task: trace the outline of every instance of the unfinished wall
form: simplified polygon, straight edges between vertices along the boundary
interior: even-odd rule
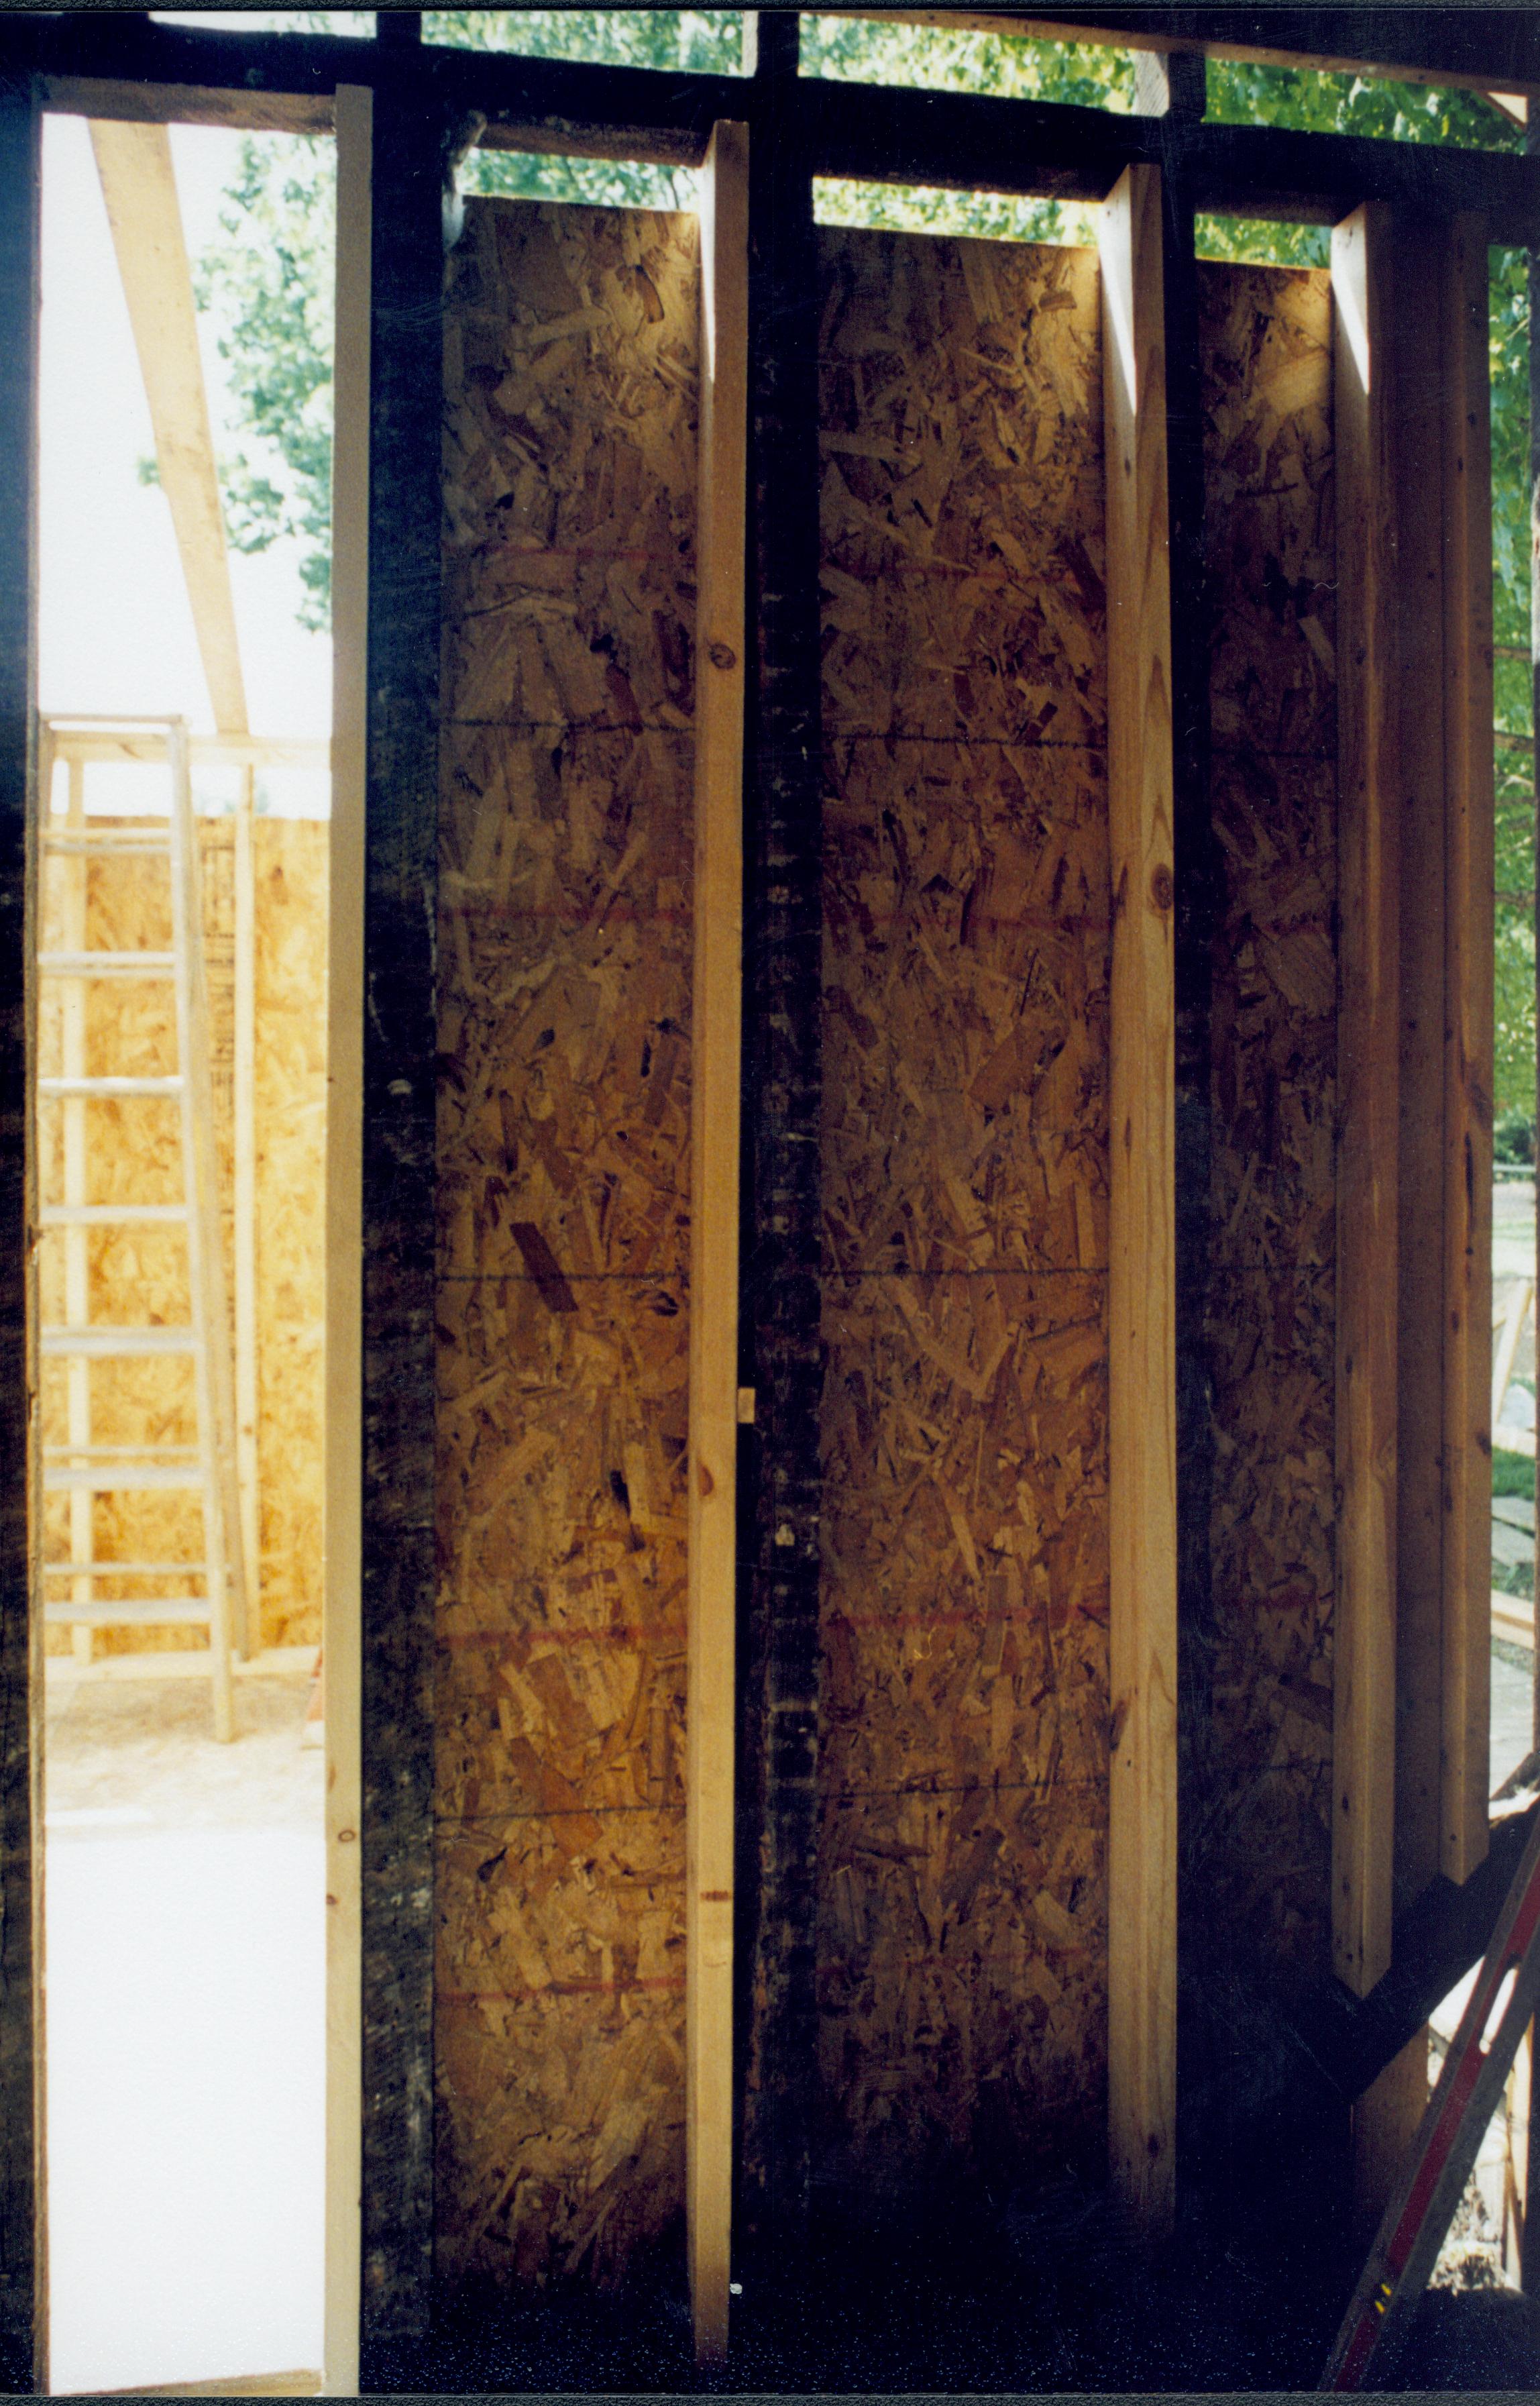
[[[1212,805],[1224,877],[1213,958],[1213,1227],[1208,1322],[1217,1424],[1212,1541],[1217,1651],[1202,1827],[1193,1832],[1216,1926],[1256,1960],[1309,1973],[1329,1967],[1335,1449],[1335,694],[1330,279],[1325,272],[1211,264],[1199,268],[1209,563],[1214,622],[1211,682]]]
[[[818,1970],[827,2181],[891,2189],[947,2172],[1101,2147],[1105,2115],[1107,1720],[1106,1290],[1109,941],[1098,265],[1092,252],[831,230],[820,236],[826,732],[824,1627]]]
[[[694,219],[473,199],[449,268],[445,323],[445,599],[439,945],[439,1654],[436,1699],[438,2247],[443,2276],[614,2277],[680,2218],[683,2201],[683,1723],[685,1677],[692,681],[698,271]]]
[[[327,828],[322,823],[259,816],[253,826],[256,920],[256,1173],[262,1641],[271,1646],[318,1642],[320,1634],[322,1349]],[[233,1293],[233,820],[198,818],[217,1139],[224,1209],[227,1292]],[[173,1099],[92,1100],[86,1107],[92,1201],[182,1201],[179,1107]],[[92,1318],[102,1323],[185,1324],[189,1314],[184,1236],[177,1229],[129,1225],[89,1232]],[[122,1359],[92,1365],[92,1437],[95,1443],[194,1445],[197,1434],[191,1362]],[[88,1074],[171,1074],[177,1067],[173,991],[168,984],[97,980],[89,993]],[[172,941],[166,861],[118,856],[87,862],[87,945],[103,950],[168,949]],[[204,1547],[199,1497],[176,1491],[103,1495],[95,1500],[95,1546],[100,1560],[199,1560]],[[101,1653],[203,1647],[203,1632],[174,1625],[99,1629],[94,1647]],[[46,1203],[63,1196],[60,1106],[41,1105],[40,1194]],[[41,1313],[44,1323],[64,1321],[64,1238],[49,1233],[40,1250]],[[48,980],[39,999],[39,1074],[59,1068],[61,986]],[[64,1363],[43,1366],[44,1443],[66,1439]],[[61,860],[49,856],[43,873],[41,949],[61,943]],[[46,1559],[68,1559],[68,1497],[51,1496],[45,1510]],[[100,1582],[101,1596],[194,1593],[196,1580]],[[68,1650],[67,1628],[49,1629],[49,1650]]]

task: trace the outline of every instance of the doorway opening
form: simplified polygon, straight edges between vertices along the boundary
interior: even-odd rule
[[[35,1586],[43,1625],[49,2389],[55,2393],[206,2385],[318,2389],[323,2343],[327,2053],[322,1617],[331,652],[329,634],[332,143],[328,139],[49,117],[45,122],[41,368],[36,1154],[43,1512]]]

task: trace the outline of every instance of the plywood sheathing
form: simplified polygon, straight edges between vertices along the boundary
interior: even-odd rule
[[[1335,1442],[1335,711],[1330,283],[1325,273],[1209,263],[1199,268],[1208,551],[1212,596],[1212,810],[1224,871],[1211,984],[1214,1125],[1208,1338],[1214,1383],[1213,1594],[1217,1646],[1200,1827],[1186,1833],[1215,1922],[1258,1964],[1307,1974],[1329,1967]]]
[[[322,823],[261,817],[255,822],[257,1218],[262,1642],[270,1647],[319,1641],[322,1208],[326,1076],[324,1049],[326,829]],[[137,1098],[88,1104],[88,1155],[92,1202],[179,1202],[183,1196],[180,1128],[177,1102]],[[177,1325],[188,1319],[185,1241],[180,1230],[130,1225],[89,1232],[92,1317],[103,1323]],[[233,822],[198,819],[214,1091],[229,1281],[232,1233]],[[93,1443],[192,1445],[197,1437],[191,1365],[179,1360],[94,1363],[91,1371]],[[90,991],[88,1073],[168,1075],[178,1067],[170,984],[99,980]],[[87,944],[109,952],[170,948],[169,888],[164,860],[112,856],[87,863]],[[163,1492],[99,1496],[93,1516],[98,1560],[201,1560],[203,1521],[197,1493]],[[175,1649],[204,1643],[187,1625],[99,1630],[98,1652]],[[64,1320],[64,1243],[50,1234],[40,1248],[41,1313],[44,1323]],[[44,1103],[39,1172],[43,1201],[63,1196],[59,1108]],[[39,1005],[39,1074],[58,1069],[61,986],[44,980]],[[65,1441],[64,1364],[43,1365],[44,1443]],[[46,1559],[68,1559],[68,1498],[50,1496],[46,1508]],[[59,942],[58,884],[51,856],[43,869],[41,950]],[[101,1596],[194,1593],[196,1580],[100,1582]],[[68,1651],[68,1630],[49,1630],[49,1651]]]
[[[1107,1672],[1106,1383],[1108,887],[1098,288],[1093,253],[830,230],[821,239],[826,789],[824,1009],[824,1703],[818,1969],[825,2181],[893,2194],[935,2173],[1101,2145],[1105,2116]]]
[[[637,2251],[675,2227],[683,2208],[684,1819],[692,672],[698,294],[697,228],[685,218],[473,200],[449,268],[445,319],[444,727],[439,927],[439,1652],[436,1711],[438,2256],[442,2276],[618,2278]]]

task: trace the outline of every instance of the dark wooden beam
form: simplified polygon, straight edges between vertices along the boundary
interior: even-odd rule
[[[35,1868],[40,1830],[41,1766],[33,1743],[40,1721],[40,1643],[31,1608],[37,1467],[30,1408],[36,1379],[34,1281],[30,1242],[35,1174],[30,1108],[35,1010],[32,969],[35,874],[32,802],[35,738],[35,417],[40,187],[39,120],[29,83],[7,80],[0,85],[0,548],[6,570],[0,580],[0,2387],[29,2392],[41,2375],[37,1905]]]
[[[397,2352],[427,2331],[432,2276],[432,1852],[434,1532],[435,917],[438,771],[443,120],[431,96],[415,102],[399,83],[377,92],[374,128],[363,1052],[362,1910],[362,2378],[365,2388],[390,2389]]]
[[[821,701],[815,248],[795,15],[761,20],[756,120],[750,156],[750,645],[745,768],[744,1154],[742,1328],[744,1380],[756,1390],[756,1420],[741,1494],[743,1699],[739,1937],[742,2160],[740,2228],[745,2248],[783,2257],[795,2249],[808,2206],[816,2057],[814,1941],[819,1664],[820,1519]]]

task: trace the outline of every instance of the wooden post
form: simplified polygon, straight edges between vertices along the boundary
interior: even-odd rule
[[[257,1267],[255,1052],[256,1048],[256,964],[254,843],[254,769],[244,767],[233,848],[233,1273],[236,1462],[240,1516],[239,1535],[247,1593],[247,1625],[236,1633],[237,1648],[250,1660],[261,1651]]]
[[[1161,188],[1158,169],[1126,168],[1102,209],[1103,376],[1106,419],[1109,827],[1112,894],[1110,1253],[1109,1291],[1111,1758],[1109,1807],[1109,2107],[1113,2181],[1148,2236],[1168,2229],[1174,2210],[1177,1981],[1177,1595],[1175,1197],[1175,1047],[1172,689]]]
[[[1365,1994],[1389,1963],[1392,1919],[1395,1722],[1398,1035],[1398,803],[1393,541],[1385,315],[1389,228],[1381,206],[1364,205],[1333,233],[1332,270],[1335,309],[1335,390],[1338,555],[1339,904],[1336,1451],[1338,1499],[1334,1711],[1333,1946],[1336,1974],[1357,1994]]]
[[[399,2388],[400,2350],[414,2348],[428,2330],[433,2295],[433,1655],[435,1633],[435,984],[442,505],[443,108],[425,80],[401,76],[374,92],[369,446],[366,790],[362,903],[361,1159],[362,1490],[360,1547],[362,1894],[361,2384],[369,2390]]]
[[[367,674],[373,92],[346,85],[336,91],[336,223],[332,528],[333,707],[330,828],[327,1036],[323,1658],[326,1772],[327,1929],[326,2205],[323,2393],[355,2397],[359,2388],[360,2286],[361,2001],[360,1584],[362,1426],[361,1283],[362,1215],[361,1153]]]
[[[32,1244],[36,1220],[36,1151],[34,1138],[35,1013],[36,355],[39,298],[40,117],[35,94],[24,75],[0,82],[0,554],[7,564],[0,585],[0,2388],[47,2391],[46,2219],[43,2213],[41,2103],[42,1840],[41,1790],[42,1614],[35,1603],[41,1533],[35,1275]]]
[[[756,1388],[755,1432],[745,1450],[745,1553],[751,1556],[740,1785],[742,1994],[754,2003],[743,2044],[742,2236],[784,2259],[802,2244],[810,2195],[817,2060],[816,1940],[821,1537],[821,1152],[822,832],[816,247],[796,12],[759,12],[750,223],[751,509],[749,677],[746,733],[744,1109],[747,1176],[742,1302],[746,1382]]]
[[[728,2339],[733,2134],[733,1946],[740,1160],[742,898],[742,771],[746,493],[748,128],[719,121],[710,140],[701,207],[701,340],[695,782],[695,932],[693,978],[686,1797],[686,2144],[690,2281],[698,2358],[723,2359]]]
[[[1442,281],[1443,328],[1446,965],[1444,1088],[1445,1275],[1445,1500],[1440,1830],[1440,1870],[1460,1883],[1487,1854],[1490,1743],[1491,1227],[1493,1082],[1494,817],[1491,497],[1489,365],[1489,275],[1485,223],[1462,216],[1448,234]]]

